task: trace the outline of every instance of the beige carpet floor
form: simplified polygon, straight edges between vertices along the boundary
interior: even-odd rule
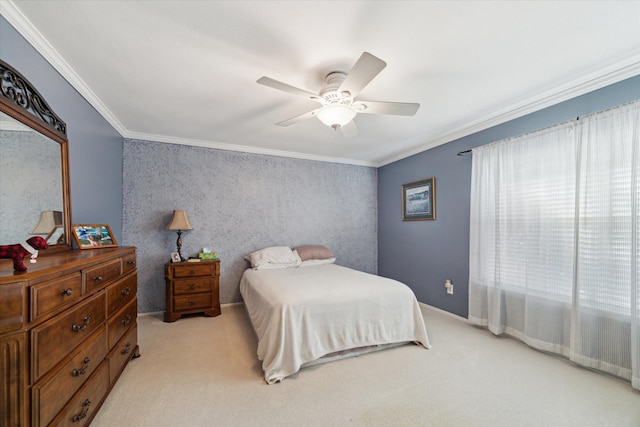
[[[174,323],[164,323],[160,314],[138,317],[139,341],[142,356],[129,364],[93,422],[92,427],[135,426],[510,426],[640,426],[640,393],[624,381],[578,367],[563,359],[538,352],[513,339],[497,337],[460,319],[423,305],[424,318],[433,348],[429,350],[410,345],[305,368],[280,384],[266,385],[256,353],[256,340],[243,305],[224,306],[222,315],[214,318],[196,316],[181,319]]]

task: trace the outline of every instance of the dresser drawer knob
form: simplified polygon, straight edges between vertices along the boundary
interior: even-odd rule
[[[135,265],[136,261],[135,263],[135,260],[130,260],[126,263],[129,265]]]
[[[67,296],[71,296],[73,294],[73,290],[70,288],[66,289],[64,289],[61,291],[61,295],[62,297]]]
[[[125,326],[129,325],[131,321],[132,316],[128,314],[122,319],[121,323]]]
[[[131,350],[131,343],[128,342],[123,350],[121,350],[121,354],[124,354],[122,355],[129,353]]]
[[[196,304],[196,302],[194,301],[190,301],[190,305],[192,306]]]
[[[73,377],[77,377],[85,374],[87,369],[90,362],[90,359],[86,356],[83,361],[84,366],[79,369],[73,369],[72,374]]]
[[[191,275],[195,275],[196,273],[196,271],[194,270],[190,270],[189,274]]]
[[[78,325],[74,323],[72,326],[72,331],[77,332],[81,332],[85,330],[90,321],[90,316],[85,316],[83,320],[84,324],[80,325]]]
[[[131,288],[129,287],[124,288],[126,289],[121,290],[121,294],[122,296],[126,296],[130,294],[131,292]]]
[[[196,289],[196,288],[195,284],[191,284],[190,289],[192,290]]]
[[[104,280],[102,276],[95,276],[94,279],[95,282],[100,282]]]
[[[84,407],[81,413],[73,416],[72,421],[73,423],[77,423],[86,418],[91,402],[88,398],[83,403],[83,407]]]

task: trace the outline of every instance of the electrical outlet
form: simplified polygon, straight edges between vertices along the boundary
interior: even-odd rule
[[[453,285],[450,279],[446,279],[445,282],[445,286],[447,293],[447,294],[452,295],[453,293]]]

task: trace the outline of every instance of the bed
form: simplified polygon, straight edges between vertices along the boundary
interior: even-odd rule
[[[252,267],[244,271],[240,284],[240,291],[258,340],[257,356],[262,362],[266,383],[274,384],[299,371],[302,367],[407,343],[414,343],[428,349],[430,345],[422,314],[414,294],[407,286],[397,281],[336,265],[330,252],[323,258],[308,258],[302,248],[279,247],[283,256],[289,249],[292,253],[289,259],[275,256],[276,262],[260,262],[248,255]]]

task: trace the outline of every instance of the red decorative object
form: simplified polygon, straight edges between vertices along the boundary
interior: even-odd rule
[[[34,236],[22,243],[9,245],[0,245],[0,258],[9,258],[13,259],[14,270],[19,272],[27,271],[27,268],[24,264],[23,260],[25,256],[30,255],[31,257],[31,262],[34,262],[38,255],[38,250],[47,248],[48,246],[44,238],[38,236]]]

